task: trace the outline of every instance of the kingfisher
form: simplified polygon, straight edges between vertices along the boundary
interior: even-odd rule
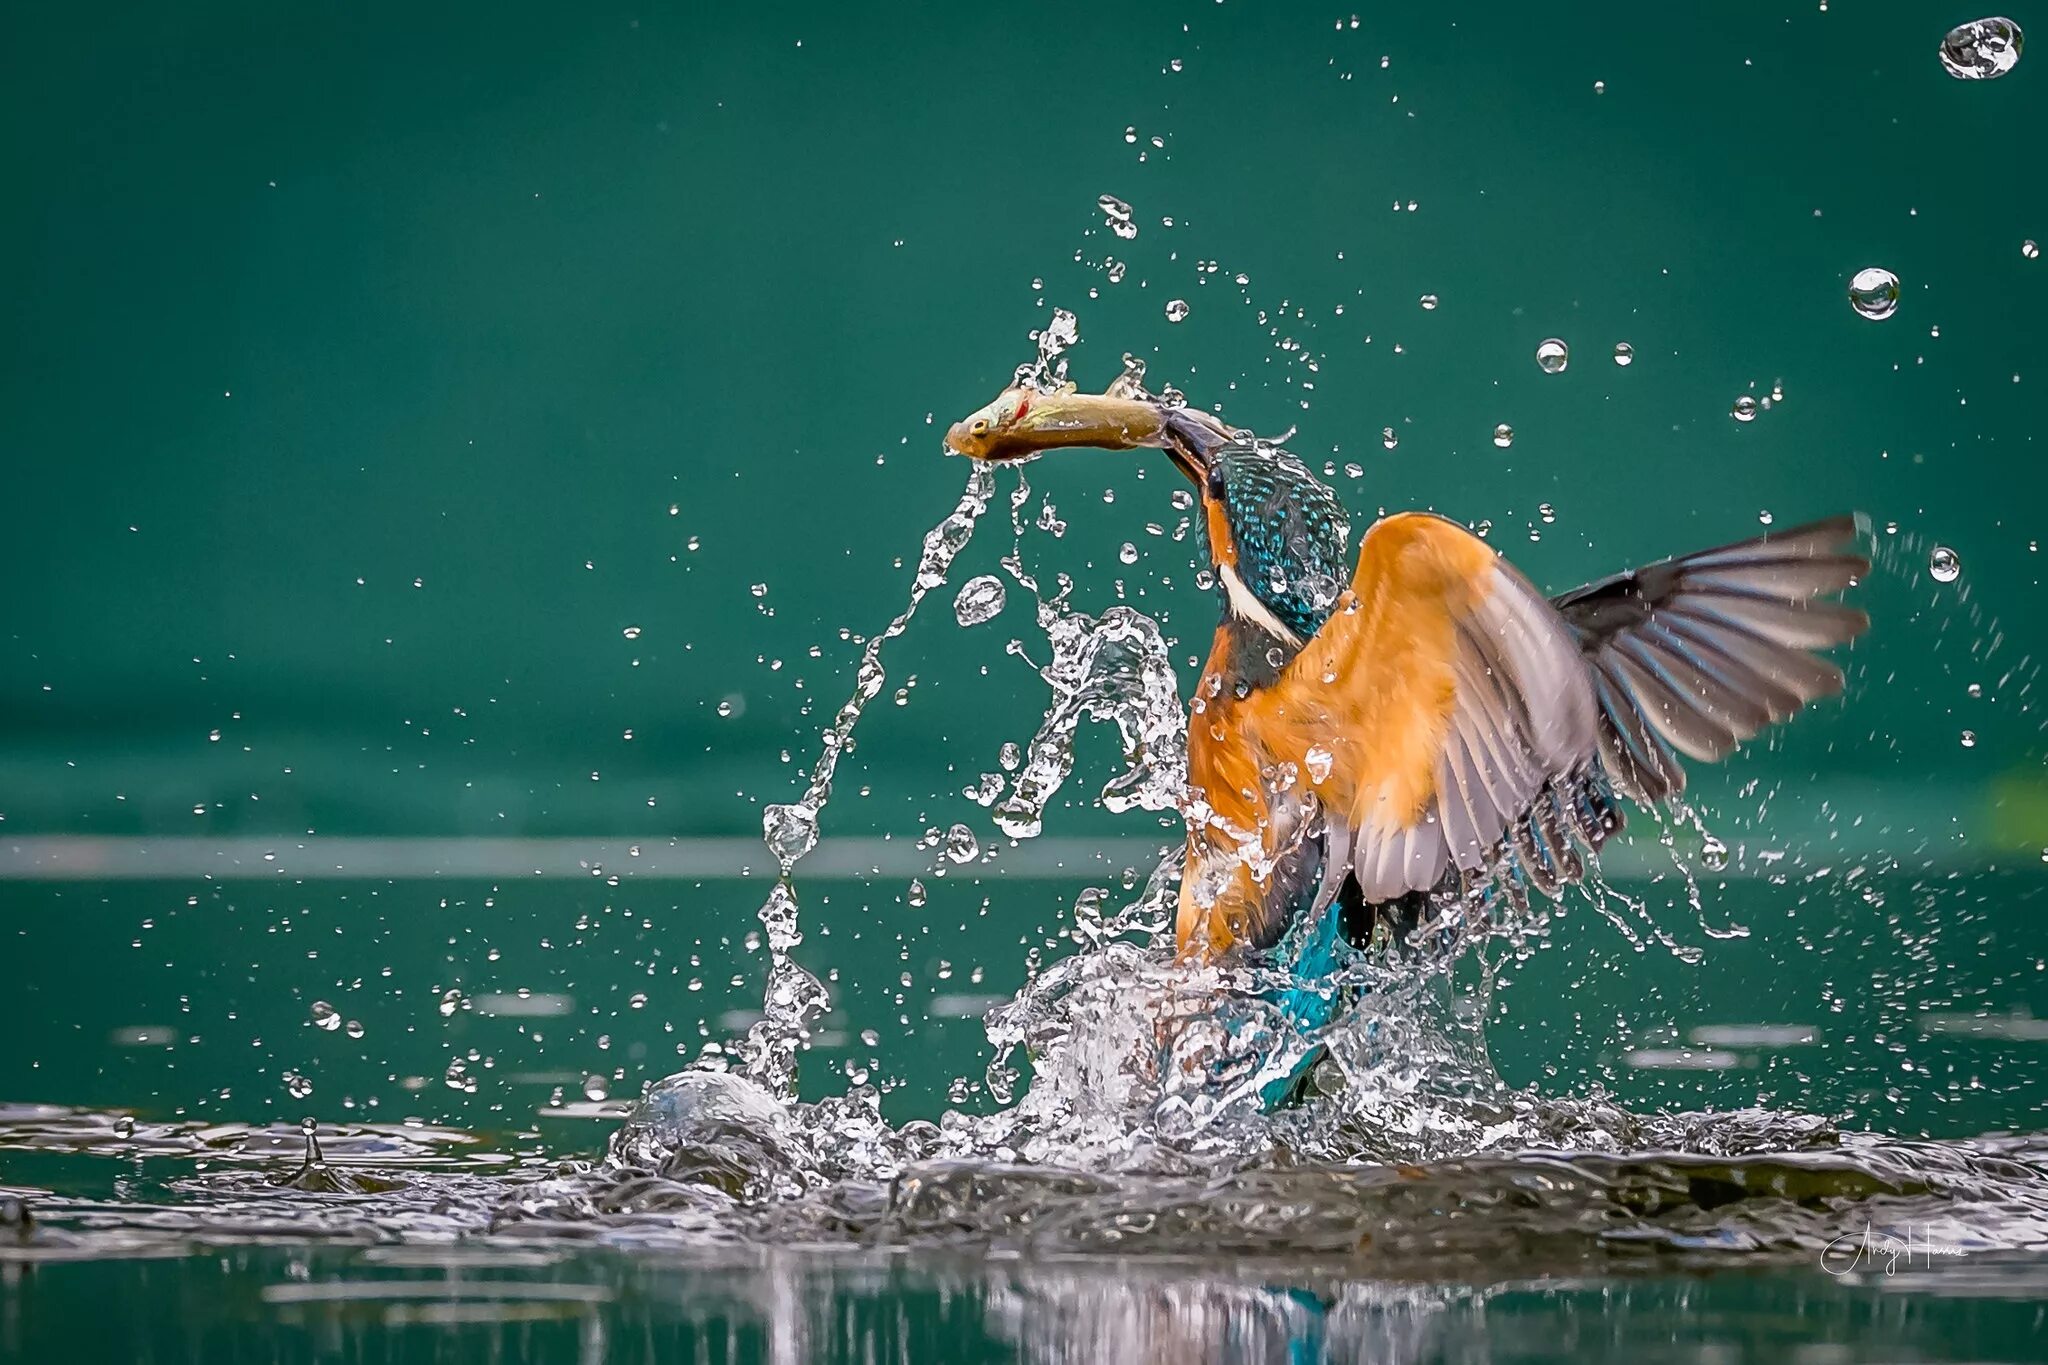
[[[1382,516],[1350,550],[1351,525],[1339,497],[1292,454],[1197,409],[1150,396],[1128,375],[1100,395],[1019,382],[949,429],[947,446],[979,461],[1017,461],[1055,448],[1162,449],[1196,487],[1221,618],[1188,710],[1187,854],[1176,916],[1176,949],[1182,961],[1279,960],[1303,983],[1278,1003],[1305,1034],[1329,1024],[1343,1003],[1315,986],[1349,946],[1407,932],[1434,905],[1523,903],[1581,881],[1625,820],[1621,799],[1647,809],[1673,804],[1686,787],[1681,758],[1709,762],[1844,685],[1843,671],[1819,652],[1848,643],[1868,627],[1866,613],[1835,598],[1867,573],[1856,516],[1838,516],[1647,565],[1547,598],[1480,535],[1426,511]],[[1271,1105],[1298,1091],[1314,1051],[1260,1093]]]

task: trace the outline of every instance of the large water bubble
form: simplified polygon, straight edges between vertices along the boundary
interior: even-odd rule
[[[972,578],[962,586],[954,601],[954,610],[957,621],[964,628],[984,623],[1001,612],[1006,602],[1006,590],[1001,580],[995,576],[986,574]]]
[[[1569,348],[1566,342],[1558,338],[1549,338],[1539,343],[1534,356],[1540,369],[1549,374],[1561,373],[1567,368],[1569,361]]]
[[[1899,279],[1893,272],[1880,267],[1868,267],[1856,273],[1849,285],[1849,298],[1852,306],[1859,315],[1872,320],[1881,320],[1892,315],[1897,306],[1899,298]]]
[[[1940,58],[1945,69],[1954,77],[1967,80],[1990,79],[2004,75],[2014,67],[2022,54],[2023,32],[2013,20],[2002,17],[1988,17],[1953,28],[1943,39],[1940,48]]]

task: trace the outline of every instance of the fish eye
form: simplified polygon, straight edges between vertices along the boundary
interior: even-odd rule
[[[990,425],[986,419],[977,419],[970,428],[972,435],[979,436],[987,434]]]

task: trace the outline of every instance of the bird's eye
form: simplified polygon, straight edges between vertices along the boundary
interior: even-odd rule
[[[974,436],[981,436],[987,434],[990,425],[986,419],[978,419],[972,424],[971,431]]]

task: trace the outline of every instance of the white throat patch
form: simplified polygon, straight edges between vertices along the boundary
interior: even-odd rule
[[[1298,648],[1302,642],[1246,585],[1232,565],[1219,566],[1219,576],[1225,587],[1227,599],[1234,615],[1255,625],[1281,641]]]

